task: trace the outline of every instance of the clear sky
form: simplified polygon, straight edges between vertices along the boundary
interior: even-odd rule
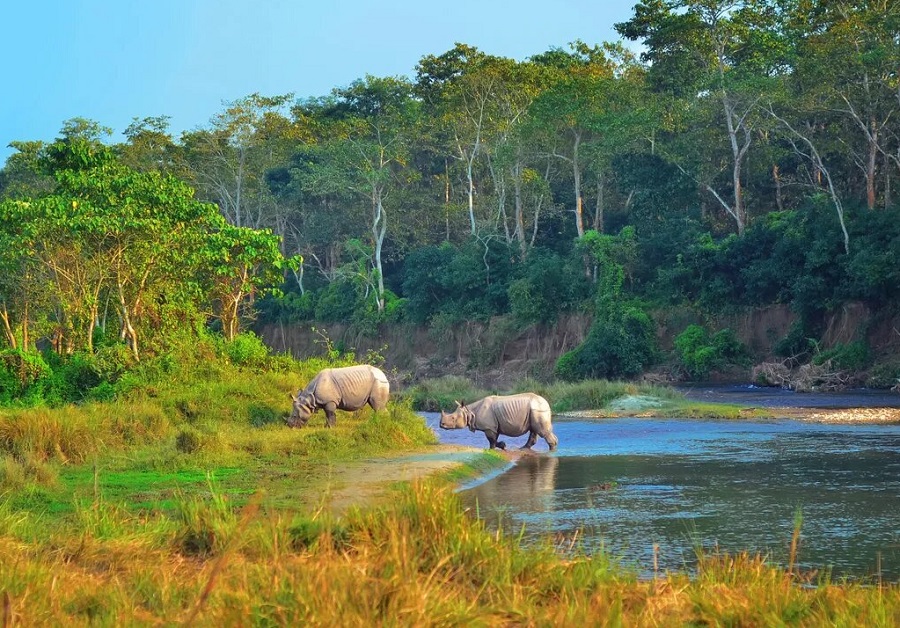
[[[267,96],[292,92],[298,97],[319,96],[364,76],[411,75],[421,56],[445,52],[458,42],[476,46],[487,53],[520,59],[580,39],[590,44],[617,39],[613,24],[630,18],[633,0],[183,0],[5,0],[0,38],[4,90],[0,97],[0,164],[12,151],[6,146],[13,140],[53,140],[65,120],[74,117],[90,118],[115,129],[114,141],[134,117],[169,115],[173,133],[202,126],[229,101],[257,92]]]

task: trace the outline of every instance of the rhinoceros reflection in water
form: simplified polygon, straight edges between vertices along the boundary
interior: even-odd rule
[[[467,493],[481,504],[489,504],[493,507],[501,507],[515,503],[515,510],[529,512],[545,512],[553,510],[553,498],[555,491],[559,458],[549,455],[528,455],[523,457],[508,471],[467,491]]]

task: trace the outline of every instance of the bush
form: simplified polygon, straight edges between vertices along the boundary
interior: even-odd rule
[[[183,453],[190,454],[197,452],[202,448],[203,442],[202,435],[196,430],[192,428],[185,428],[177,434],[175,445],[177,450]]]
[[[178,528],[175,541],[177,549],[185,555],[203,557],[222,551],[226,546],[237,525],[237,518],[234,511],[223,494],[210,482],[210,499],[203,499],[199,497],[180,495],[176,502],[176,509]]]
[[[587,338],[582,345],[560,357],[555,368],[556,375],[564,380],[571,381],[589,378],[609,379],[634,377],[640,374],[654,362],[656,355],[655,325],[648,315],[636,305],[613,304],[604,310],[598,312]]]
[[[464,377],[454,376],[444,376],[439,378],[423,380],[402,392],[402,397],[409,400],[412,408],[418,411],[429,411],[434,412],[454,409],[456,401],[471,402],[487,396],[490,392],[475,386],[473,382]]]
[[[244,332],[235,336],[231,341],[227,341],[223,343],[222,349],[225,355],[231,363],[237,366],[245,366],[249,367],[260,368],[265,366],[269,357],[269,350],[259,337],[251,332]]]
[[[704,327],[697,325],[691,325],[675,338],[675,350],[681,364],[690,376],[694,379],[703,379],[709,376],[711,371],[732,364],[745,363],[747,354],[745,348],[730,329],[724,329],[711,336]]]
[[[507,291],[511,312],[518,322],[527,324],[538,323],[551,323],[557,320],[561,312],[570,309],[586,297],[590,288],[582,269],[553,253],[538,249],[534,249],[525,262],[522,277],[512,282]]]
[[[875,365],[871,370],[866,381],[866,386],[871,388],[884,389],[888,389],[900,384],[900,362],[892,361]]]
[[[27,406],[36,405],[44,401],[45,391],[49,385],[53,372],[51,368],[39,353],[27,352],[17,349],[0,350],[0,404],[7,405],[14,403]]]
[[[833,369],[845,371],[856,371],[863,370],[869,364],[870,356],[868,345],[863,341],[858,340],[845,345],[839,343],[830,349],[818,353],[813,359],[813,364],[820,365],[830,361]]]
[[[351,318],[359,305],[360,300],[355,286],[348,281],[339,280],[328,284],[319,294],[315,309],[315,320],[323,322],[345,322]]]

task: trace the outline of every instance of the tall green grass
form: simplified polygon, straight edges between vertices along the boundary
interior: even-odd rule
[[[522,392],[534,392],[548,399],[555,413],[576,410],[593,410],[603,408],[616,399],[632,395],[644,395],[660,399],[669,404],[675,404],[683,401],[683,395],[669,387],[617,381],[597,380],[588,380],[577,382],[544,382],[527,378],[516,383],[508,390],[486,389],[479,387],[464,377],[449,376],[440,378],[425,380],[403,391],[402,395],[409,400],[414,409],[424,411],[453,410],[456,400],[470,402],[492,394],[512,394]]]
[[[559,556],[550,542],[534,547],[521,547],[515,533],[492,532],[465,512],[450,485],[430,480],[399,491],[389,503],[376,509],[354,510],[338,520],[317,512],[300,513],[235,506],[213,490],[206,498],[189,498],[171,514],[142,515],[100,507],[95,518],[78,517],[67,531],[42,544],[24,540],[19,531],[30,522],[11,521],[0,503],[0,592],[9,598],[7,624],[121,625],[194,622],[200,625],[237,625],[260,624],[328,626],[340,625],[803,625],[894,626],[900,618],[900,586],[820,582],[814,587],[799,586],[796,575],[768,564],[762,557],[743,554],[702,556],[696,577],[665,573],[652,580],[640,580],[603,554]]]

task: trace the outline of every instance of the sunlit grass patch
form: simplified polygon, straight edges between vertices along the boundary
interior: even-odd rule
[[[490,391],[477,386],[469,379],[457,376],[446,376],[442,377],[424,380],[401,392],[402,398],[409,400],[412,408],[421,411],[438,412],[442,410],[449,411],[454,410],[457,400],[467,404],[491,394],[496,394],[498,391]]]
[[[16,539],[20,525],[0,506],[0,589],[9,593],[9,608],[16,622],[62,624],[97,622],[107,624],[183,623],[196,611],[199,624],[240,625],[266,623],[299,625],[460,624],[507,625],[595,625],[597,620],[630,625],[894,625],[900,615],[900,587],[823,583],[811,588],[797,586],[796,577],[756,556],[713,554],[701,558],[697,575],[665,574],[643,581],[605,555],[557,554],[552,542],[524,547],[515,533],[491,531],[464,511],[450,483],[427,480],[397,491],[393,499],[378,508],[356,509],[339,519],[315,510],[293,513],[278,509],[258,509],[234,503],[212,482],[205,494],[185,496],[170,514],[142,514],[87,501],[67,532],[38,543]]]

